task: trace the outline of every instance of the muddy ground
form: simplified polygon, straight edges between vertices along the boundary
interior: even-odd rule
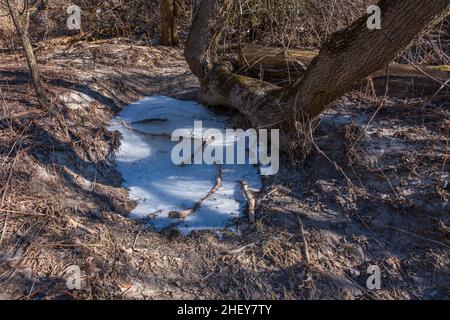
[[[255,228],[249,227],[244,216],[238,223],[238,233],[195,232],[186,238],[169,229],[159,233],[148,227],[147,221],[132,221],[126,217],[134,205],[121,185],[121,176],[115,171],[113,151],[117,148],[119,136],[104,129],[108,122],[122,107],[144,96],[157,94],[195,101],[198,83],[187,67],[180,49],[132,45],[121,39],[89,43],[65,43],[59,39],[39,44],[38,54],[44,80],[54,102],[51,108],[43,110],[37,106],[23,59],[19,54],[0,54],[0,65],[0,299],[217,299],[448,299],[450,295],[449,149],[450,99],[446,96],[399,99],[366,96],[355,91],[340,100],[316,124],[312,154],[305,160],[297,163],[284,154],[279,175],[264,181],[265,188],[258,196],[257,222]],[[69,290],[66,285],[68,266],[79,265],[83,275],[82,290]],[[376,264],[381,270],[381,290],[370,290],[366,288],[367,268]],[[241,118],[234,113],[229,115],[236,124]]]

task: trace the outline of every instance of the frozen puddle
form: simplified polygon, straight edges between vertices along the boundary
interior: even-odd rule
[[[222,187],[202,204],[192,215],[185,219],[170,219],[168,213],[172,211],[180,211],[192,208],[195,203],[207,195],[215,185],[218,169],[216,165],[190,165],[176,166],[171,159],[172,150],[179,143],[171,141],[172,132],[177,129],[185,129],[187,137],[192,133],[195,121],[203,121],[203,131],[212,128],[223,130],[228,126],[226,118],[217,116],[199,103],[178,100],[162,96],[151,96],[128,106],[113,119],[109,129],[121,132],[121,145],[116,154],[117,169],[123,175],[124,187],[130,190],[130,197],[138,202],[138,206],[132,211],[131,217],[137,219],[150,218],[154,227],[159,230],[174,224],[183,235],[196,230],[219,230],[233,228],[233,221],[241,216],[246,205],[241,189],[241,181],[246,180],[254,191],[262,188],[257,166],[250,165],[222,165]]]

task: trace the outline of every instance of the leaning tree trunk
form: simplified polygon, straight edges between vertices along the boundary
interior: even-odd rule
[[[179,9],[178,0],[160,0],[161,26],[161,44],[165,46],[169,46],[178,45],[179,43],[178,32],[177,34],[179,15]]]
[[[282,133],[282,148],[287,151],[298,147],[295,140],[300,137],[298,128],[304,128],[310,120],[321,114],[329,104],[353,88],[355,84],[389,64],[399,53],[445,16],[450,8],[450,0],[383,0],[379,2],[382,14],[382,30],[368,30],[367,24],[368,15],[362,17],[347,28],[334,34],[323,46],[318,55],[310,64],[304,75],[286,87],[279,87],[269,83],[235,74],[233,62],[218,62],[215,50],[217,42],[229,11],[234,0],[203,0],[195,18],[185,48],[185,56],[193,72],[200,80],[201,85],[200,100],[209,105],[219,105],[234,108],[250,119],[254,128],[280,128]]]
[[[13,0],[6,0],[7,5],[14,25],[19,36],[24,50],[28,67],[32,77],[34,89],[35,89],[36,96],[41,107],[45,106],[48,103],[45,91],[42,84],[36,59],[34,54],[29,36],[29,22],[30,20],[29,11],[26,7],[23,13],[24,17],[20,16],[16,3],[13,2]]]

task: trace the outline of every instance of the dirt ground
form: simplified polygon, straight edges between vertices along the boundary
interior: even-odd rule
[[[46,86],[52,93],[54,104],[49,110],[38,109],[22,56],[11,54],[0,55],[0,299],[390,299],[448,299],[450,295],[449,149],[450,101],[448,96],[401,99],[368,97],[356,91],[341,99],[316,124],[312,154],[300,163],[282,155],[281,170],[278,175],[264,181],[264,189],[258,196],[257,222],[254,228],[247,225],[245,216],[238,223],[238,233],[196,232],[185,238],[170,229],[159,233],[151,229],[145,221],[133,221],[126,217],[134,205],[121,185],[121,175],[115,171],[113,150],[118,146],[119,136],[104,129],[109,120],[124,106],[142,97],[155,94],[195,100],[198,83],[187,67],[181,49],[137,46],[120,39],[89,43],[64,44],[61,39],[39,44],[37,52]],[[82,290],[69,290],[66,285],[67,267],[79,265],[83,275]],[[382,270],[381,290],[370,290],[366,288],[367,268],[375,264]]]

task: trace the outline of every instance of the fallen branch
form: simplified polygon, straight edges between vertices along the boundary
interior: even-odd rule
[[[220,165],[218,165],[218,176],[217,176],[215,185],[207,195],[195,203],[192,208],[187,210],[181,211],[173,211],[169,212],[169,218],[176,219],[184,219],[190,216],[195,213],[204,201],[211,197],[214,194],[221,188],[222,184],[222,169]]]
[[[69,221],[68,219],[69,224],[73,227],[77,229],[79,229],[91,235],[96,235],[97,232],[94,230],[88,227],[77,221],[72,218],[69,217]]]
[[[305,236],[304,232],[304,228],[303,223],[300,218],[299,222],[300,228],[300,234],[302,241],[303,245],[302,248],[303,253],[306,263],[307,267],[309,267],[311,263],[309,253],[309,248],[308,243]]]
[[[241,185],[244,196],[246,198],[248,211],[248,215],[249,223],[253,225],[256,221],[255,212],[256,206],[256,202],[254,197],[250,191],[249,188],[248,184],[246,181],[242,181]]]

